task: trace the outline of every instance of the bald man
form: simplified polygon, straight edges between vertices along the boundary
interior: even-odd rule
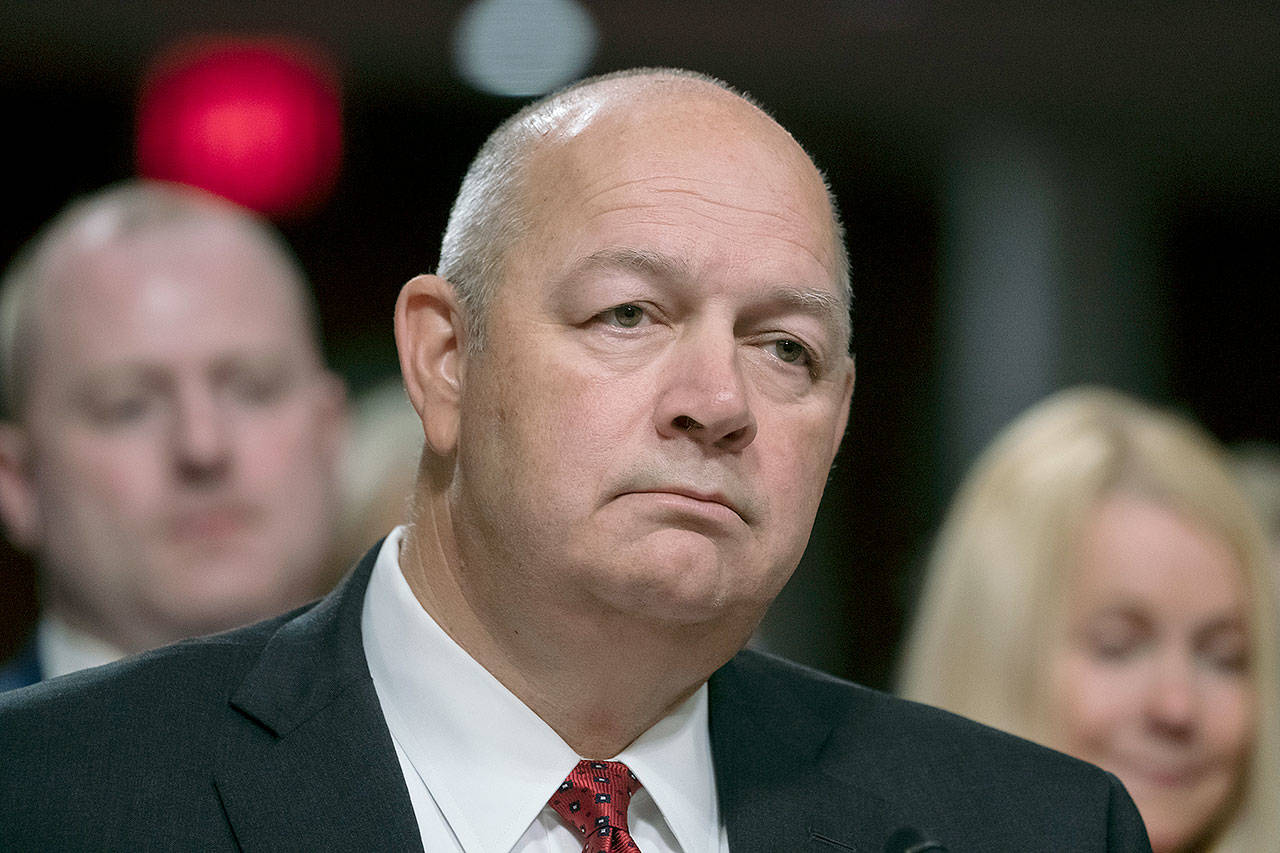
[[[323,366],[307,282],[271,226],[227,202],[191,188],[133,180],[76,201],[39,233],[6,273],[0,293],[0,357],[4,420],[0,424],[0,516],[13,543],[36,554],[43,610],[32,642],[0,675],[0,690],[51,677],[193,636],[245,625],[298,606],[322,593],[326,532],[334,521],[337,454],[342,434],[342,384]]]
[[[74,845],[90,830],[124,848],[163,839],[166,846],[460,851],[716,851],[1011,849],[1149,850],[1139,819],[1118,781],[1097,769],[923,706],[910,705],[740,648],[802,555],[845,424],[853,386],[847,261],[833,201],[819,173],[793,139],[755,105],[716,81],[681,71],[641,70],[592,79],[527,107],[494,132],[465,177],[444,238],[439,272],[406,283],[395,308],[395,332],[407,392],[422,421],[425,442],[410,518],[366,555],[341,588],[312,610],[217,639],[179,646],[51,690],[31,692],[0,710],[0,745],[39,770],[40,784],[83,792],[87,818],[66,823],[39,814],[36,793],[0,774],[1,817],[21,840],[51,838]],[[111,770],[144,753],[143,775],[113,786]],[[120,732],[88,725],[109,710]],[[73,761],[86,748],[96,756],[91,768]]]

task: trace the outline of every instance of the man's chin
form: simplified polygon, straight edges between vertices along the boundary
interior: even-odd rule
[[[218,633],[249,625],[288,610],[293,605],[282,602],[274,602],[215,599],[200,601],[190,601],[187,608],[175,608],[172,601],[157,604],[156,610],[162,613],[161,618],[169,625],[168,640],[172,642],[187,638]]]
[[[734,559],[700,534],[683,531],[662,537],[666,542],[648,544],[680,547],[652,547],[619,556],[612,568],[604,573],[597,591],[608,607],[647,621],[679,625],[708,625],[727,620],[737,622],[764,610],[770,597],[762,593],[753,595],[759,579],[745,562]],[[679,543],[672,540],[692,538],[693,543]]]
[[[181,636],[192,636],[218,632],[252,623],[284,612],[305,602],[310,592],[297,577],[291,582],[283,573],[286,568],[280,564],[269,566],[258,561],[236,560],[227,554],[220,554],[215,558],[189,561],[178,574],[157,574],[148,595],[153,610]]]

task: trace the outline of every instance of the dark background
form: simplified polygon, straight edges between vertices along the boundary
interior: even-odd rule
[[[812,2],[775,3],[630,1],[587,4],[601,36],[588,74],[636,65],[679,65],[721,76],[764,102],[826,169],[844,211],[853,263],[858,382],[851,422],[805,562],[765,624],[765,642],[791,655],[874,686],[886,687],[919,562],[960,474],[978,447],[1007,419],[1047,391],[1083,380],[1112,384],[1193,415],[1225,441],[1280,440],[1280,358],[1274,309],[1280,220],[1280,13],[1267,3]],[[356,392],[395,370],[390,314],[401,282],[433,267],[449,203],[470,157],[490,130],[524,101],[474,91],[451,71],[450,33],[465,3],[214,2],[4,2],[0,4],[0,109],[5,118],[0,258],[4,261],[72,196],[132,174],[134,101],[145,66],[173,38],[194,33],[289,34],[313,39],[333,56],[343,79],[346,154],[338,185],[322,210],[282,226],[315,282],[331,360]],[[998,192],[990,216],[962,199],[982,164],[995,164],[995,186],[1030,163],[1045,187],[1055,272],[1044,281],[1012,277],[1003,296],[971,318],[974,275],[963,266],[975,227],[997,242],[1003,231]],[[23,557],[0,551],[0,657],[20,641],[35,613],[34,575]],[[956,378],[957,365],[996,358],[1010,341],[1034,355],[1038,370],[1007,365],[1021,380],[980,386]],[[1049,337],[1022,341],[1018,314],[1000,311],[1019,290],[1050,293]]]

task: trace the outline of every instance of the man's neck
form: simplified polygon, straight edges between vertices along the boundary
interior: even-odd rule
[[[591,758],[611,758],[682,703],[742,644],[735,639],[727,642],[720,631],[640,621],[627,615],[590,610],[585,613],[550,612],[531,607],[498,620],[476,612],[450,567],[458,565],[457,555],[449,553],[448,542],[436,536],[429,517],[408,529],[399,558],[401,571],[419,603],[451,638],[551,727],[581,756]]]

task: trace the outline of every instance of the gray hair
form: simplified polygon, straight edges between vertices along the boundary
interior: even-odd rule
[[[320,346],[317,313],[304,273],[284,240],[269,223],[253,213],[219,197],[188,186],[130,179],[71,202],[20,250],[0,281],[0,417],[17,420],[27,397],[28,372],[38,335],[37,296],[48,285],[57,264],[70,256],[102,250],[133,237],[186,224],[228,223],[247,240],[263,248],[271,260],[294,285],[317,350]]]
[[[468,168],[450,214],[442,242],[438,274],[452,284],[465,312],[469,348],[474,352],[483,347],[485,316],[502,277],[507,252],[525,235],[532,217],[525,204],[526,168],[536,148],[563,109],[589,89],[603,83],[629,78],[680,79],[704,83],[723,90],[768,114],[752,97],[711,76],[678,68],[636,68],[585,78],[530,104],[503,122],[487,139]],[[819,170],[830,206],[836,250],[838,286],[847,309],[851,303],[850,266],[838,204],[824,174]]]

